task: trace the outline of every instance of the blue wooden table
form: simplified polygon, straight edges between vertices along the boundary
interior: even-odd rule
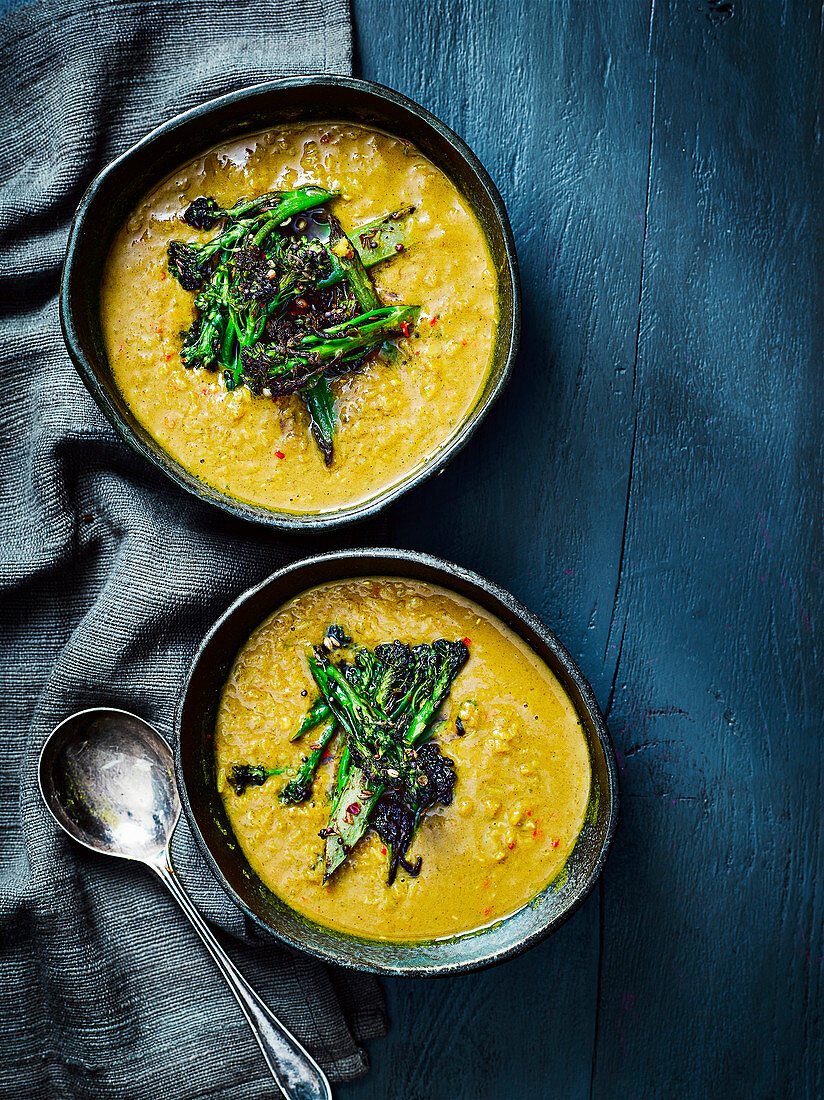
[[[455,559],[510,588],[560,635],[594,685],[619,753],[623,816],[602,883],[579,913],[544,945],[494,970],[447,981],[386,981],[393,1026],[389,1039],[373,1045],[371,1075],[336,1092],[342,1100],[496,1100],[603,1097],[820,1097],[824,870],[822,835],[822,525],[824,382],[822,378],[822,82],[824,37],[819,9],[805,3],[699,0],[603,3],[354,0],[360,75],[391,85],[429,107],[470,142],[496,181],[510,211],[521,263],[525,305],[522,353],[509,390],[472,444],[447,472],[391,510],[392,541]]]

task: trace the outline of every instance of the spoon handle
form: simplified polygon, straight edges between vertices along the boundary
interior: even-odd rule
[[[169,861],[162,864],[150,864],[171,893],[189,920],[223,975],[245,1016],[276,1082],[286,1100],[332,1100],[331,1088],[325,1074],[301,1044],[274,1015],[243,977],[218,942],[182,885]]]

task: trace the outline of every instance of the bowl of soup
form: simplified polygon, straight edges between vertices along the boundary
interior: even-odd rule
[[[66,346],[86,386],[123,439],[181,487],[235,515],[287,530],[322,529],[369,516],[441,468],[465,445],[509,378],[518,345],[520,310],[516,250],[503,202],[490,178],[466,144],[430,113],[394,91],[353,78],[318,76],[280,80],[240,90],[186,112],[159,127],[100,173],[82,199],[71,229],[59,302]],[[338,279],[339,296],[329,299],[332,255],[307,283],[291,284],[273,256],[292,256],[299,233],[316,242],[319,221],[331,219],[343,235],[368,291],[366,305],[351,272]],[[372,308],[383,322],[350,353],[357,326]],[[261,271],[244,283],[239,273],[252,243],[260,254]],[[181,256],[210,257],[194,276],[175,265]],[[291,217],[290,197],[302,191],[320,196]],[[322,384],[326,405],[311,402],[317,381]],[[271,215],[264,245],[255,229]],[[319,439],[325,418],[328,440]]]
[[[209,631],[190,667],[176,714],[176,764],[188,824],[222,888],[253,920],[289,944],[331,962],[385,974],[430,975],[453,973],[496,963],[540,941],[580,906],[602,870],[617,819],[618,797],[614,752],[591,687],[554,634],[505,590],[457,565],[406,550],[368,549],[325,554],[284,568],[238,599]],[[437,669],[406,679],[406,660],[418,670],[432,658]],[[387,669],[397,659],[400,679],[387,678]]]

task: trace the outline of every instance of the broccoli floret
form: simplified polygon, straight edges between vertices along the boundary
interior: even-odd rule
[[[178,280],[183,288],[190,291],[199,290],[209,273],[208,267],[212,252],[204,256],[203,249],[196,245],[192,245],[180,240],[174,240],[169,243],[168,250],[168,269]]]
[[[311,793],[314,776],[330,742],[337,732],[337,721],[333,719],[327,723],[309,755],[305,757],[298,770],[295,778],[285,785],[281,793],[281,799],[287,803],[298,803],[307,799]]]
[[[411,647],[397,640],[391,643],[376,646],[375,655],[383,667],[375,687],[375,697],[381,708],[388,714],[392,714],[408,694],[412,686],[415,675],[415,663]]]
[[[351,644],[352,639],[340,624],[331,624],[326,630],[324,636],[324,645],[329,649],[345,647]]]
[[[249,786],[262,786],[271,775],[280,773],[278,771],[268,770],[261,765],[241,764],[234,764],[226,776],[227,781],[234,790],[237,796],[243,795]]]
[[[186,333],[182,333],[183,341],[181,352],[181,359],[185,366],[190,367],[201,366],[215,370],[214,362],[219,354],[221,346],[221,334],[211,322],[199,316]]]
[[[222,218],[226,216],[226,212],[212,197],[201,197],[195,199],[186,210],[183,215],[183,219],[188,225],[200,230],[209,230]]]
[[[438,708],[446,697],[456,676],[469,657],[469,650],[463,641],[451,642],[441,638],[429,646],[418,646],[414,650],[422,678],[417,681],[410,700],[409,710],[410,720],[406,735],[407,739],[413,744],[420,740]]]
[[[269,277],[270,271],[274,272],[274,261],[270,261],[262,248],[249,246],[238,251],[234,259],[234,271],[235,285],[233,289],[233,297],[239,307],[254,302],[265,304],[272,302],[278,297],[279,285],[277,277]]]

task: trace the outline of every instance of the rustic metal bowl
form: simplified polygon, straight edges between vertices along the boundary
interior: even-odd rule
[[[186,679],[176,713],[176,767],[185,814],[215,876],[232,900],[258,924],[293,946],[333,963],[383,974],[421,976],[452,974],[500,962],[539,942],[578,908],[601,873],[617,820],[618,792],[613,748],[592,690],[560,641],[508,592],[475,574],[450,563],[419,553],[387,549],[362,549],[313,557],[282,569],[240,597],[212,627],[195,656]],[[578,711],[589,748],[593,779],[588,815],[566,867],[567,873],[519,911],[482,931],[413,944],[369,940],[325,928],[297,913],[265,887],[252,870],[235,839],[216,786],[212,736],[221,691],[237,654],[255,628],[269,615],[298,593],[324,582],[363,576],[397,576],[438,584],[472,600],[510,626],[555,673]]]
[[[87,388],[121,437],[181,487],[234,515],[282,529],[304,531],[330,528],[372,515],[440,469],[463,448],[507,382],[518,348],[520,328],[520,295],[515,246],[505,208],[495,185],[468,146],[451,130],[423,108],[398,93],[377,84],[341,76],[319,75],[288,78],[241,89],[192,109],[158,127],[99,173],[85,194],[72,222],[59,297],[61,322],[68,351]],[[485,230],[499,279],[499,321],[491,371],[476,403],[454,435],[422,466],[362,503],[322,513],[296,515],[237,500],[204,483],[177,463],[137,420],[112,379],[101,335],[99,293],[104,266],[114,235],[143,195],[178,167],[213,146],[281,124],[326,119],[345,120],[375,127],[412,141],[463,192]]]

